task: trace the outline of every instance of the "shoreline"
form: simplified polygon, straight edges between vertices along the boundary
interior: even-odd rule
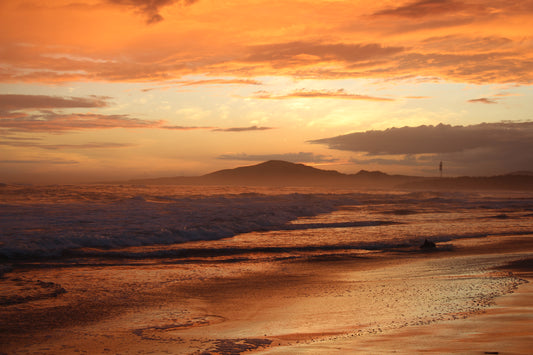
[[[274,265],[233,265],[222,271],[213,266],[202,282],[187,282],[188,273],[194,273],[194,265],[154,265],[147,267],[124,266],[87,268],[72,270],[24,270],[4,275],[13,278],[24,274],[48,282],[56,279],[68,292],[46,300],[28,302],[9,307],[44,317],[49,317],[51,328],[35,326],[34,332],[13,334],[2,337],[7,353],[69,354],[75,351],[91,353],[146,353],[150,352],[232,354],[247,352],[282,354],[300,353],[323,354],[349,352],[366,353],[426,351],[436,353],[449,352],[519,354],[521,351],[505,352],[503,335],[494,332],[501,328],[502,322],[523,328],[522,317],[533,317],[533,308],[524,306],[533,296],[533,279],[527,265],[515,264],[513,270],[492,269],[510,261],[532,257],[533,236],[499,237],[465,239],[444,243],[437,251],[397,250],[366,258],[281,262]],[[107,282],[92,290],[94,299],[82,298],[84,286],[76,286],[75,279],[81,277],[90,282]],[[479,336],[461,336],[460,329],[468,333],[492,334],[486,347],[478,350]],[[514,336],[513,347],[520,351],[531,338],[532,330],[524,329],[530,335]],[[30,303],[42,307],[38,313],[32,313]],[[457,339],[470,346],[458,347]],[[59,312],[67,310],[70,314],[59,316]],[[182,273],[182,280],[176,280],[177,273]],[[443,297],[451,298],[444,303]]]
[[[416,325],[394,329],[390,329],[385,333],[368,334],[355,338],[340,334],[332,334],[332,338],[308,344],[289,347],[273,347],[255,353],[268,354],[344,354],[348,353],[367,354],[385,354],[389,353],[408,354],[417,353],[440,354],[444,353],[463,354],[501,354],[514,355],[529,354],[533,343],[533,305],[531,301],[533,297],[533,258],[531,257],[506,264],[494,269],[509,272],[523,281],[510,292],[494,298],[493,303],[480,312],[466,315],[450,320],[441,320],[430,324]]]

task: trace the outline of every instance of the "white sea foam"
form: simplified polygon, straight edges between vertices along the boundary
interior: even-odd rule
[[[2,228],[0,239],[0,256],[6,257],[41,256],[58,256],[67,249],[87,247],[112,248],[158,244],[170,244],[196,240],[214,240],[233,236],[241,233],[279,228],[288,222],[302,216],[310,216],[335,210],[339,205],[358,203],[352,196],[294,194],[278,195],[240,194],[236,195],[224,195],[187,197],[171,196],[149,196],[137,195],[105,202],[91,201],[60,201],[53,203],[8,203],[0,204],[0,221]]]

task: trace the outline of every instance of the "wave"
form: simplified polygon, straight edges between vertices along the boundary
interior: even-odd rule
[[[531,213],[533,204],[531,196],[518,196],[509,198],[460,193],[428,192],[418,193],[287,193],[277,190],[257,192],[251,190],[216,188],[201,190],[167,190],[160,187],[72,187],[21,188],[9,190],[7,195],[0,195],[0,237],[0,259],[38,258],[54,258],[72,254],[77,249],[99,249],[103,252],[123,248],[178,244],[196,241],[214,241],[249,232],[284,231],[354,228],[387,228],[395,242],[390,244],[378,230],[368,235],[366,244],[355,243],[350,248],[380,249],[408,243],[407,239],[427,237],[416,226],[410,229],[391,230],[396,225],[415,223],[441,223],[424,219],[423,214],[445,213],[460,210],[486,210],[490,219],[497,221],[518,216],[512,211],[522,211],[520,218],[528,218],[524,213]],[[352,214],[340,220],[319,220],[311,218],[305,221],[291,222],[303,217],[310,217],[343,210]],[[432,235],[439,241],[466,235],[464,230],[457,235]],[[455,222],[464,216],[451,214]],[[337,238],[334,232],[329,239]]]
[[[266,231],[281,228],[291,221],[303,216],[312,216],[333,211],[342,205],[358,203],[356,195],[320,195],[295,193],[284,195],[268,195],[250,194],[192,197],[164,197],[164,204],[139,195],[108,203],[88,202],[18,205],[0,204],[1,223],[4,229],[0,237],[0,257],[7,258],[46,257],[60,256],[67,250],[87,247],[108,249],[159,244],[171,244],[202,240],[215,240],[253,231]]]

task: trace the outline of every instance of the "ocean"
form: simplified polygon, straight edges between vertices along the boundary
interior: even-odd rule
[[[439,243],[464,238],[479,238],[496,235],[520,235],[533,233],[533,197],[532,193],[398,192],[363,192],[345,189],[287,188],[260,187],[186,186],[70,185],[66,186],[8,186],[0,188],[0,256],[4,261],[35,258],[44,260],[74,258],[172,258],[177,260],[231,258],[243,259],[300,257],[307,258],[329,254],[353,254],[420,245],[427,239]]]

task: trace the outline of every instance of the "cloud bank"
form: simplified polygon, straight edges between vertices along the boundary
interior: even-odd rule
[[[43,26],[29,16],[36,16],[29,6],[16,6],[2,18],[7,24],[10,17],[28,18],[23,31],[13,24],[7,30],[0,46],[0,80],[7,82],[40,82],[95,81],[143,82],[177,81],[187,75],[235,77],[246,79],[263,76],[287,76],[322,79],[349,78],[434,77],[455,82],[482,83],[514,83],[531,84],[533,80],[533,55],[530,25],[533,6],[530,0],[505,1],[501,0],[427,0],[392,2],[356,1],[305,2],[288,0],[282,3],[264,1],[199,4],[185,14],[178,11],[171,13],[175,17],[160,26],[151,26],[148,30],[125,17],[116,17],[117,10],[131,10],[142,15],[151,25],[162,21],[162,10],[171,6],[187,6],[197,2],[193,0],[101,0],[98,14],[107,18],[105,23],[95,25],[93,17],[81,14],[88,9],[78,6],[69,7],[73,17],[81,21],[77,27]],[[47,16],[60,25],[64,19],[65,2],[52,3],[45,7]],[[184,85],[217,84],[209,81],[202,82]],[[304,16],[289,16],[297,11]],[[42,42],[35,38],[48,38]],[[259,13],[262,21],[256,21]]]
[[[251,126],[249,127],[239,127],[221,128],[217,128],[213,129],[213,131],[220,132],[239,132],[258,131],[262,131],[276,129],[273,127],[267,127]]]
[[[50,144],[40,143],[41,139],[37,139],[33,142],[27,141],[28,142],[14,140],[10,139],[0,140],[0,146],[5,146],[29,148],[38,148],[48,150],[62,150],[66,149],[71,150],[99,149],[109,149],[129,147],[135,146],[133,144],[121,143],[97,142],[93,142],[78,144]]]
[[[262,131],[274,129],[273,127],[263,127],[257,126],[224,128],[209,126],[194,126],[170,125],[164,120],[145,120],[133,117],[127,114],[117,114],[113,115],[92,113],[62,113],[54,109],[73,108],[100,108],[109,106],[110,97],[99,96],[79,97],[67,97],[40,95],[26,95],[0,94],[0,133],[15,132],[43,132],[64,133],[70,131],[94,130],[119,128],[136,129],[159,129],[179,131],[202,130],[209,130],[219,132],[239,132]]]
[[[57,108],[99,108],[108,106],[110,97],[100,96],[78,97],[66,97],[42,95],[3,94],[0,94],[0,110],[14,111],[15,110]]]
[[[392,16],[410,18],[416,18],[461,12],[465,10],[475,10],[479,8],[479,6],[471,5],[464,1],[460,2],[453,0],[423,0],[412,2],[408,4],[393,8],[384,9],[375,13],[374,16]]]
[[[533,164],[533,122],[502,122],[498,123],[486,123],[464,126],[455,126],[440,124],[436,126],[427,126],[392,128],[380,131],[376,130],[354,133],[311,141],[309,143],[326,145],[331,149],[364,153],[369,159],[357,160],[361,162],[386,164],[395,163],[402,165],[408,165],[407,156],[411,161],[413,166],[437,160],[447,160],[459,171],[474,173],[479,172],[487,173],[491,168],[493,172],[507,172],[515,170],[529,170]],[[385,156],[405,156],[403,161],[396,161]],[[426,155],[423,159],[419,155]],[[381,161],[375,159],[387,159]]]
[[[355,133],[311,141],[316,144],[325,144],[332,149],[365,152],[371,155],[417,154],[462,152],[471,149],[515,146],[520,145],[533,147],[533,122],[514,123],[509,121],[499,123],[485,123],[467,126],[455,126],[440,124],[436,126],[428,125],[413,127],[392,128],[381,131],[375,130]]]
[[[392,55],[404,51],[403,47],[388,47],[375,43],[365,44],[355,43],[327,43],[307,41],[295,41],[297,42],[276,43],[264,45],[252,46],[249,49],[251,53],[244,61],[251,62],[268,62],[275,66],[291,65],[295,63],[311,63],[325,61],[329,61],[362,62]]]
[[[14,118],[8,117],[9,118],[0,117],[0,128],[7,129],[14,131],[35,132],[59,132],[100,129],[123,128],[153,128],[161,126],[164,121],[152,121],[133,118],[128,115],[83,114],[63,114],[52,111],[42,111],[38,114],[28,114],[21,117]]]

